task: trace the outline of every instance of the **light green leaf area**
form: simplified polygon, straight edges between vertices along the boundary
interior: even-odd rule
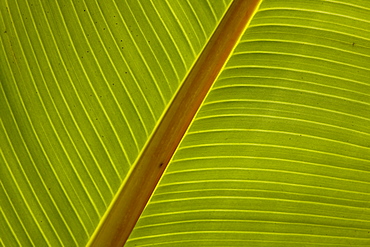
[[[230,1],[164,1],[160,0],[136,1],[77,1],[5,0],[0,2],[0,170],[1,185],[0,190],[1,213],[0,228],[1,246],[82,246],[87,243],[114,196],[172,98],[205,45],[228,7]]]
[[[305,1],[265,0],[240,41],[199,111],[130,237],[126,246],[311,246],[370,246],[370,5],[369,1]]]

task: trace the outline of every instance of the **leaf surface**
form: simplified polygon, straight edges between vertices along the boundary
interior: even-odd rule
[[[370,244],[369,228],[370,224],[369,198],[370,188],[370,96],[370,60],[369,5],[335,1],[263,1],[251,23],[205,100],[129,239],[126,246],[326,246],[366,246]]]
[[[85,245],[105,213],[119,187],[124,181],[130,169],[182,81],[200,53],[231,1],[200,2],[130,1],[61,1],[52,3],[43,1],[1,1],[1,22],[0,76],[1,84],[1,180],[2,216],[3,220],[1,235],[6,245],[38,246]]]
[[[198,112],[125,246],[366,246],[370,245],[370,66],[370,4],[366,1],[308,1],[264,0]],[[0,2],[0,76],[1,210],[0,238],[3,246],[85,246],[106,213],[117,191],[127,180],[132,168],[171,102],[229,7],[232,1],[53,1],[4,1]]]

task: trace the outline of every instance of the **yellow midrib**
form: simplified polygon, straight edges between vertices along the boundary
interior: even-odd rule
[[[214,33],[172,101],[146,146],[141,153],[127,178],[119,190],[88,244],[90,246],[123,246],[130,234],[155,188],[165,169],[192,120],[208,92],[254,14],[261,0],[234,0]]]

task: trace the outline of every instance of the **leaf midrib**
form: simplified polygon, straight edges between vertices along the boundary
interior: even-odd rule
[[[88,246],[123,246],[141,214],[181,140],[204,99],[233,50],[245,29],[248,25],[261,1],[262,0],[235,0],[229,8],[198,59],[177,92],[152,135],[130,171],[92,237]]]

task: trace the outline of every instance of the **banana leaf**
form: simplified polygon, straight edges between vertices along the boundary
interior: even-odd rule
[[[122,245],[121,232],[127,234],[126,246],[370,246],[370,2],[365,0],[265,0],[259,1],[181,0],[127,0],[87,1],[1,0],[0,5],[0,206],[0,246],[102,246],[94,242],[100,231],[113,232],[115,237],[104,246]],[[209,69],[202,55],[208,52],[216,57],[226,50],[217,46],[216,30],[227,30],[218,37],[235,41],[214,77],[204,99],[199,100],[200,108],[185,104],[183,109],[194,108],[197,114],[185,123],[183,111],[167,115],[195,67],[201,75]],[[186,123],[179,136],[180,146],[166,144],[170,134],[164,134],[159,143],[160,150],[149,156],[145,151],[152,141],[162,122],[170,118],[174,126]],[[226,31],[235,27],[223,22],[237,2],[248,2],[249,6],[237,9],[238,13],[252,12],[240,36],[228,35]],[[124,225],[118,230],[107,218],[130,217],[134,209],[141,215],[134,228]],[[113,209],[124,189],[131,195],[122,201],[128,208],[122,217]],[[140,170],[142,158],[154,163],[136,178],[133,171]],[[152,186],[141,185],[155,173],[160,181]],[[171,153],[164,162],[157,159],[163,154]],[[129,182],[135,183],[136,190],[130,191]],[[196,95],[191,86],[187,92]],[[137,198],[144,202],[135,206]]]

